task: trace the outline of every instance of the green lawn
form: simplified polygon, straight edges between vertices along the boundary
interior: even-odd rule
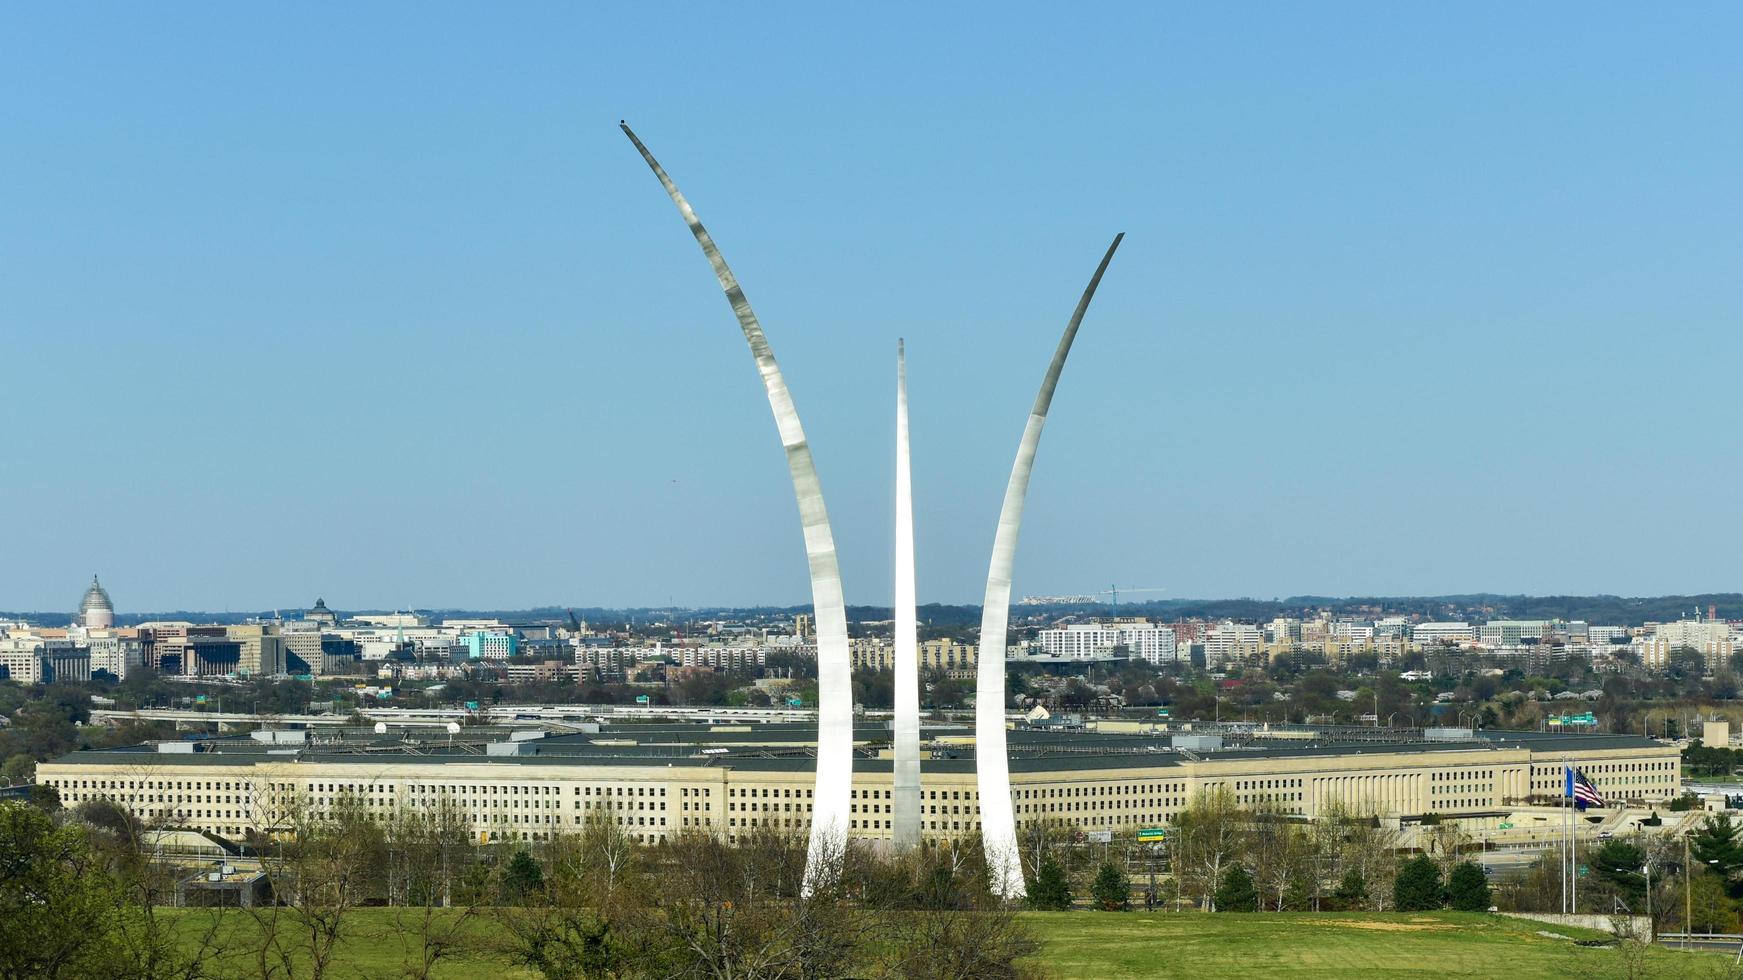
[[[1292,978],[1373,978],[1504,977],[1508,980],[1622,975],[1619,955],[1613,950],[1576,947],[1571,941],[1536,935],[1540,930],[1587,939],[1597,934],[1525,921],[1470,913],[1398,914],[1125,914],[1080,912],[1027,914],[1045,944],[1043,963],[1054,976],[1108,978]],[[1648,955],[1653,976],[1700,976],[1715,957],[1653,949]]]
[[[1215,980],[1219,978],[1318,978],[1352,980],[1388,978],[1499,977],[1514,980],[1628,975],[1617,951],[1576,947],[1571,941],[1536,935],[1541,930],[1589,939],[1594,933],[1478,914],[1296,914],[1096,913],[1024,913],[1044,945],[1038,964],[1046,975],[1070,980],[1169,977]],[[419,940],[385,908],[352,912],[336,976],[384,978],[402,975],[401,964],[414,955]],[[494,980],[533,980],[534,974],[512,966],[498,954],[482,952],[453,960],[435,974],[442,979],[487,976]],[[1702,977],[1729,958],[1656,949],[1649,952],[1649,977]],[[179,924],[190,936],[210,921],[208,912],[181,913]],[[248,975],[250,965],[232,954],[217,957],[229,974]],[[247,919],[230,912],[226,929],[251,932],[254,927]],[[487,918],[479,917],[477,939],[488,943],[495,932]],[[221,946],[239,948],[246,937],[232,933]]]

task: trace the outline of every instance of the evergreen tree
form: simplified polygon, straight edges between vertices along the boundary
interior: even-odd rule
[[[1091,893],[1097,907],[1106,911],[1124,911],[1128,909],[1129,883],[1126,875],[1112,863],[1103,863],[1091,887]]]
[[[1743,871],[1743,827],[1733,822],[1729,811],[1721,811],[1709,816],[1698,830],[1689,836],[1690,849],[1696,861],[1705,865],[1725,883],[1728,894],[1733,898],[1743,897],[1743,881],[1739,881],[1739,871]]]
[[[1640,847],[1622,840],[1611,840],[1606,842],[1594,852],[1591,863],[1593,870],[1598,877],[1612,886],[1618,894],[1631,908],[1642,905],[1644,897],[1646,879],[1641,870],[1645,859]]]
[[[1033,909],[1047,911],[1066,911],[1072,907],[1072,899],[1067,878],[1061,866],[1049,856],[1043,862],[1028,895],[1029,904]]]
[[[1351,867],[1344,875],[1334,892],[1334,896],[1340,907],[1346,910],[1358,909],[1365,904],[1368,898],[1366,881],[1358,868]]]
[[[1448,878],[1447,893],[1450,906],[1457,911],[1485,911],[1490,907],[1491,897],[1489,884],[1481,867],[1474,862],[1466,861],[1456,866]]]
[[[1743,867],[1743,842],[1738,839],[1743,827],[1733,823],[1729,811],[1721,811],[1708,817],[1698,830],[1690,836],[1690,846],[1694,857],[1724,875],[1729,876],[1731,872]]]
[[[1315,896],[1314,891],[1316,884],[1311,875],[1299,874],[1291,877],[1285,889],[1283,897],[1283,909],[1287,911],[1313,911]]]
[[[1405,912],[1434,910],[1440,908],[1442,903],[1442,884],[1439,870],[1435,862],[1426,855],[1419,855],[1403,864],[1398,873],[1394,885],[1394,904],[1398,911]]]
[[[503,889],[505,900],[511,903],[517,902],[542,889],[544,882],[543,869],[528,852],[522,850],[516,852],[503,872]]]
[[[1255,912],[1258,907],[1258,895],[1252,876],[1240,865],[1233,865],[1224,874],[1215,891],[1214,900],[1216,910],[1228,912]]]

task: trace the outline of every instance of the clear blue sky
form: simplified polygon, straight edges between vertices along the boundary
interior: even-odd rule
[[[807,602],[801,540],[777,438],[745,344],[697,248],[615,122],[627,117],[685,189],[739,273],[787,373],[815,448],[853,602],[889,602],[894,342],[909,342],[922,601],[979,601],[1000,493],[1034,388],[1075,299],[1114,231],[1127,233],[1068,367],[1042,447],[1018,560],[1017,595],[1150,585],[1178,597],[1494,591],[1651,593],[1738,588],[1738,365],[1743,362],[1743,16],[1735,4],[1185,5],[626,5],[12,4],[0,19],[0,608],[71,608],[96,570],[124,610],[260,608],[326,599],[337,607]]]

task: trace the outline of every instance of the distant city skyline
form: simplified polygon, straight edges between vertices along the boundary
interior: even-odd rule
[[[1343,617],[1376,603],[1396,616],[1407,607],[1443,606],[1427,618],[1436,618],[1445,608],[1465,603],[1467,618],[1483,618],[1477,610],[1492,602],[1487,618],[1566,618],[1552,611],[1531,610],[1532,602],[1550,606],[1582,601],[1630,605],[1657,610],[1656,619],[1705,618],[1715,613],[1721,618],[1743,621],[1743,592],[1710,591],[1650,596],[1508,594],[1485,592],[1438,595],[1336,596],[1309,594],[1276,597],[1210,596],[1142,599],[1114,604],[1106,596],[1017,596],[1011,604],[1019,617],[1045,615],[1055,610],[1087,609],[1092,618],[1179,616],[1195,619],[1229,618],[1230,612],[1209,610],[1233,606],[1274,607],[1292,609],[1341,608]],[[669,612],[702,616],[732,614],[781,615],[810,614],[811,604],[770,602],[687,606],[655,603],[618,606],[579,602],[490,606],[421,604],[378,606],[330,602],[321,594],[312,603],[295,601],[245,608],[215,610],[187,607],[115,608],[106,587],[93,579],[71,611],[7,606],[0,597],[0,617],[25,616],[38,626],[55,627],[63,617],[78,622],[99,595],[99,606],[119,626],[154,617],[188,615],[239,621],[265,616],[293,620],[308,614],[386,617],[501,615],[538,618],[559,622],[574,614],[584,620],[600,615],[657,615]],[[919,602],[923,621],[931,622],[927,610],[952,610],[963,616],[962,626],[978,620],[979,603]],[[894,610],[888,605],[855,603],[849,606],[849,620],[864,623],[868,611],[887,623]],[[1598,621],[1613,622],[1618,616],[1597,616]],[[1252,615],[1234,615],[1235,619],[1252,620]],[[1631,614],[1634,620],[1652,617]]]
[[[762,398],[718,298],[615,125],[625,117],[677,167],[762,315],[814,439],[851,605],[889,605],[892,585],[887,351],[907,337],[919,601],[978,602],[1012,435],[1083,273],[1064,257],[1096,252],[1112,228],[1129,234],[1065,379],[1026,511],[1016,594],[1074,594],[1129,583],[1183,596],[1685,593],[1734,586],[1740,541],[1725,532],[1742,471],[1729,366],[1743,362],[1742,264],[1743,68],[1733,50],[1743,10],[1720,4],[1597,12],[1587,5],[1192,9],[1130,4],[1063,15],[1058,9],[690,10],[696,49],[677,55],[663,10],[344,9],[344,31],[306,9],[215,8],[194,19],[150,7],[18,8],[0,42],[1,147],[11,179],[0,185],[0,362],[6,366],[6,478],[0,481],[0,607],[71,611],[95,571],[121,611],[258,609],[316,593],[350,609],[801,605],[808,595],[792,506]]]

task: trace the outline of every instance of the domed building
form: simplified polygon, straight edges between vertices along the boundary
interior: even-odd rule
[[[114,622],[114,609],[109,595],[94,574],[92,583],[84,596],[79,608],[79,623],[87,629],[107,629],[112,627]]]
[[[320,624],[326,627],[337,625],[338,616],[325,605],[324,598],[318,598],[314,607],[307,611],[303,617],[305,621]]]

